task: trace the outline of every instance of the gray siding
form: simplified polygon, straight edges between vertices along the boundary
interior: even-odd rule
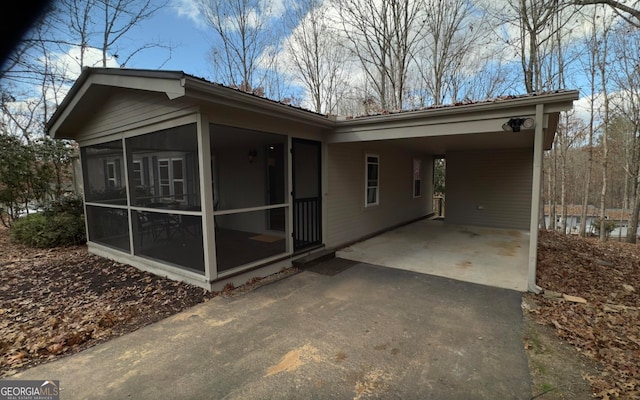
[[[343,245],[398,224],[424,216],[431,212],[432,198],[432,160],[430,156],[421,155],[423,162],[422,197],[413,198],[412,185],[412,173],[413,159],[417,154],[387,145],[364,143],[327,145],[327,163],[328,185],[326,189],[326,245],[330,247]],[[379,205],[365,207],[365,154],[379,155],[380,187]]]
[[[530,226],[533,151],[529,149],[508,149],[506,150],[495,150],[452,152],[446,153],[446,212],[445,219],[448,223],[529,230]]]
[[[140,126],[161,118],[167,118],[174,113],[193,108],[193,104],[182,99],[169,100],[165,94],[159,93],[152,93],[129,89],[119,91],[114,95],[106,99],[104,103],[95,110],[93,116],[82,130],[82,139],[84,140],[96,138],[120,131],[127,127]]]

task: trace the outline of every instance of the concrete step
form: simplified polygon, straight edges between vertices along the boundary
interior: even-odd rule
[[[292,261],[292,266],[302,268],[311,266],[316,264],[320,262],[335,258],[336,249],[323,249]]]

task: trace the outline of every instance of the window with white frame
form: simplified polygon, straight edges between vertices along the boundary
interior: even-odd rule
[[[140,187],[144,185],[145,184],[144,177],[144,173],[143,164],[142,160],[134,160],[133,163],[133,182],[135,187]]]
[[[115,188],[119,186],[118,168],[117,168],[119,160],[111,161],[106,162],[106,179],[108,188]]]
[[[181,158],[169,158],[167,159],[159,159],[158,162],[159,190],[161,196],[167,198],[177,201],[184,201],[184,160]]]
[[[375,155],[367,154],[366,157],[366,178],[365,195],[366,199],[365,206],[371,206],[379,204],[379,156]]]
[[[413,197],[416,198],[421,196],[421,187],[422,167],[422,159],[413,159]]]

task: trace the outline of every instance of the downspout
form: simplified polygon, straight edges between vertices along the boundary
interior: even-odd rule
[[[528,291],[539,294],[542,289],[536,283],[537,251],[539,227],[538,229],[539,214],[539,210],[541,198],[541,182],[544,134],[543,130],[544,116],[544,104],[536,104],[534,143],[532,189],[530,225],[529,255],[528,264]]]

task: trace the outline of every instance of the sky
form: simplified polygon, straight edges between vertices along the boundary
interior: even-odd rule
[[[126,67],[132,68],[151,69],[177,70],[212,81],[213,68],[210,56],[213,44],[211,28],[207,26],[198,11],[196,4],[199,0],[168,0],[167,5],[161,9],[151,18],[143,22],[118,43],[120,57],[108,66],[118,67],[120,62],[135,49],[146,43],[159,43],[172,47],[171,52],[165,48],[158,48],[146,49],[126,63]],[[582,112],[583,106],[589,103],[584,97],[576,103],[576,111]],[[73,50],[67,54],[60,54],[60,60],[73,60]],[[276,5],[276,9],[284,9],[284,3],[289,0],[273,0]],[[77,77],[81,71],[77,64],[71,77]],[[587,89],[574,86],[567,89]],[[101,56],[95,52],[96,60]]]
[[[173,70],[179,70],[195,76],[211,80],[213,68],[210,56],[212,45],[212,32],[201,17],[198,11],[196,3],[199,0],[168,0],[168,5],[164,7],[150,19],[143,22],[135,31],[130,33],[128,37],[135,38],[135,41],[122,41],[121,45],[128,46],[132,49],[142,43],[155,42],[165,44],[173,48],[170,52],[163,48],[148,49],[131,59],[125,66],[131,68],[141,68]],[[282,6],[285,0],[276,0],[277,4]],[[128,55],[126,47],[121,52]],[[581,100],[586,104],[586,100]]]
[[[211,72],[209,55],[211,48],[211,38],[206,36],[208,28],[199,17],[193,1],[187,0],[170,0],[169,5],[163,8],[150,19],[146,21],[129,36],[137,38],[134,43],[129,42],[132,48],[140,43],[153,42],[165,44],[172,47],[171,53],[164,48],[148,49],[133,58],[126,66],[132,68],[141,68],[173,70],[180,70],[193,75],[206,78]]]

